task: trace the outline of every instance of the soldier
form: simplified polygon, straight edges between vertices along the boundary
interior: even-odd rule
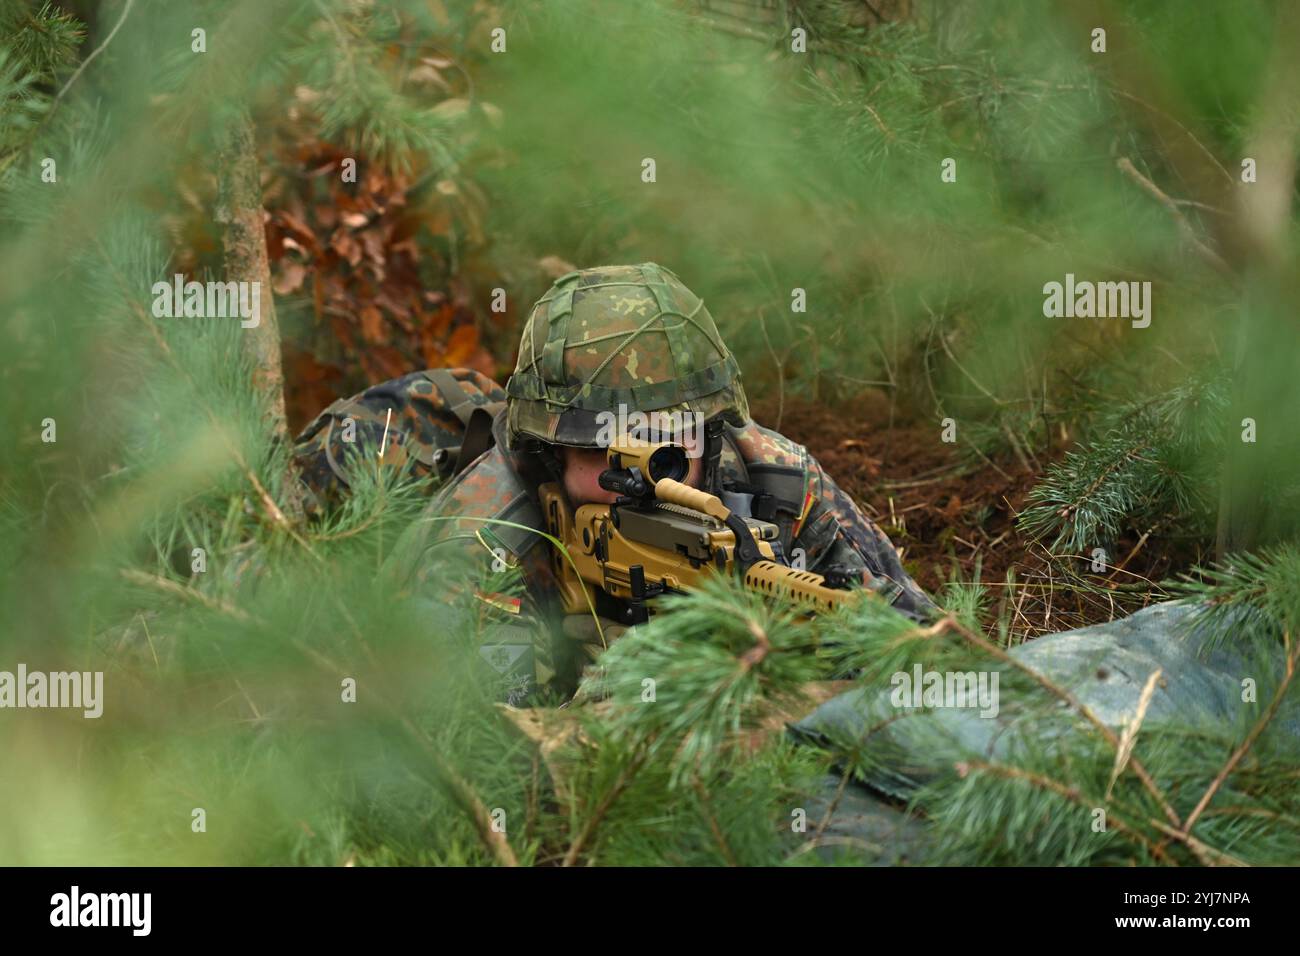
[[[412,399],[398,408],[398,420],[411,422],[415,434],[397,443],[396,462],[407,456],[430,473],[454,473],[453,457],[464,467],[440,490],[400,551],[417,593],[447,595],[450,580],[474,595],[480,611],[491,619],[481,653],[502,675],[504,697],[516,703],[542,687],[570,694],[581,669],[599,647],[596,629],[588,614],[557,620],[553,603],[555,589],[536,491],[546,481],[559,481],[571,505],[612,501],[616,495],[600,487],[611,416],[620,422],[640,416],[650,424],[702,423],[702,441],[687,481],[706,490],[753,494],[756,516],[777,524],[783,551],[812,572],[836,566],[860,577],[903,613],[922,620],[934,606],[903,568],[890,541],[831,480],[805,448],[751,420],[739,370],[703,303],[672,272],[653,263],[584,269],[562,276],[534,306],[523,330],[516,368],[503,393],[484,377],[462,370],[419,373],[367,392],[351,403],[370,431],[392,434],[392,416],[372,413],[398,394]],[[450,445],[458,430],[431,423],[411,405],[434,398],[436,391],[466,427],[458,448]],[[301,456],[313,488],[329,484],[318,455]],[[310,446],[326,426],[338,428],[338,410],[317,420],[300,439]],[[505,582],[520,577],[523,588]]]

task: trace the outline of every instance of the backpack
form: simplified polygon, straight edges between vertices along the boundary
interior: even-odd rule
[[[351,397],[337,400],[321,412],[294,440],[293,461],[308,491],[307,511],[317,514],[337,505],[349,490],[347,475],[351,460],[373,461],[380,456],[385,465],[410,469],[413,474],[427,479],[430,490],[456,475],[493,445],[492,422],[505,405],[507,394],[496,382],[476,370],[464,368],[441,368],[419,371],[375,385]]]

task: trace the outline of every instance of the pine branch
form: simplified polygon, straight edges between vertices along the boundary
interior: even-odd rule
[[[248,464],[243,454],[222,425],[215,411],[204,402],[200,402],[215,431],[256,492],[259,501],[272,524],[284,531],[302,546],[307,553],[319,560],[311,546],[298,533]],[[93,241],[103,261],[110,270],[128,307],[145,325],[162,355],[168,362],[191,386],[195,395],[200,394],[197,384],[177,358],[151,316],[136,299],[115,266],[112,259],[99,236],[95,235]]]
[[[927,637],[949,632],[955,633],[977,648],[1004,663],[1016,668],[1064,702],[1087,720],[1115,751],[1117,755],[1123,750],[1120,738],[1109,725],[1099,719],[1091,709],[1068,690],[999,647],[965,627],[953,617],[945,617],[923,632]],[[1143,764],[1134,756],[1130,755],[1129,761],[1142,785],[1157,803],[1171,824],[1176,827],[1182,826],[1180,818]]]
[[[29,72],[21,86],[5,93],[3,80],[5,51],[0,49],[0,113],[9,114],[12,99],[22,99],[21,90],[38,82],[53,80],[57,69],[72,58],[76,47],[84,37],[83,26],[70,14],[57,10],[47,1],[37,15],[30,17],[20,26],[11,21],[2,24],[12,35],[13,48]],[[82,63],[54,97],[47,102],[40,98],[27,99],[25,110],[39,114],[40,118],[25,137],[0,158],[0,176],[34,143],[53,117],[56,109],[72,85],[86,67],[111,41],[129,12],[134,0],[127,0],[122,16],[103,43]]]
[[[1121,172],[1164,206],[1174,220],[1185,240],[1207,264],[1224,275],[1232,275],[1231,267],[1212,249],[1201,240],[1176,202],[1167,195],[1149,179],[1141,174],[1128,157],[1120,157],[1116,162],[1117,167]]]
[[[1068,786],[1058,781],[1019,767],[980,760],[968,760],[956,764],[957,777],[964,779],[971,770],[989,773],[1011,780],[1022,781],[1040,789],[1058,796],[1088,810],[1107,804],[1109,800],[1100,800],[1082,795],[1076,787]],[[1108,824],[1142,847],[1154,858],[1173,866],[1178,865],[1161,847],[1137,830],[1135,826],[1124,821],[1112,811],[1108,811],[1106,818]]]
[[[1055,535],[1048,549],[1054,552],[1086,550],[1094,546],[1109,546],[1125,529],[1158,524],[1170,527],[1191,524],[1208,532],[1215,458],[1222,451],[1222,438],[1216,434],[1217,419],[1225,404],[1223,380],[1216,377],[1181,386],[1139,402],[1126,403],[1108,413],[1101,423],[1102,437],[1066,454],[1064,461],[1051,467],[1028,496],[1029,503],[1018,519],[1019,526],[1036,540]]]
[[[472,821],[479,838],[490,851],[499,864],[508,867],[517,867],[519,862],[505,834],[494,827],[491,815],[486,806],[470,784],[455,769],[431,743],[423,733],[406,717],[402,717],[401,723],[432,763],[444,786]]]
[[[1285,660],[1285,673],[1266,710],[1241,743],[1234,751],[1189,815],[1181,830],[1184,836],[1189,835],[1192,828],[1219,789],[1274,718],[1290,684],[1295,675],[1297,661],[1300,657],[1300,642],[1292,641],[1289,632],[1283,635],[1286,649]]]
[[[561,865],[567,867],[575,865],[616,801],[622,796],[650,755],[652,750],[646,743],[637,747],[628,763],[621,767],[617,777],[613,784],[607,789],[594,809],[589,812],[582,826],[568,848]]]
[[[59,91],[55,98],[53,106],[57,106],[81,74],[89,65],[112,41],[129,15],[135,0],[125,0],[122,12],[114,26],[102,43],[92,51],[90,55],[86,58]]]
[[[710,830],[728,866],[735,867],[739,865],[730,847],[726,837],[711,809],[711,803],[708,792],[702,780],[697,775],[692,782],[693,787]]]
[[[119,573],[124,580],[134,584],[143,586],[199,604],[208,609],[217,611],[243,623],[258,623],[246,612],[240,608],[191,588],[162,577],[132,569],[120,569]]]

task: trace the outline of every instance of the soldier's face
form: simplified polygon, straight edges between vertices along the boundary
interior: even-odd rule
[[[607,455],[605,449],[587,449],[559,446],[561,460],[563,467],[563,479],[564,489],[570,503],[574,507],[590,503],[612,504],[617,498],[617,494],[601,487],[598,480],[600,473],[608,468]],[[689,469],[685,483],[698,488],[702,473],[702,458],[691,458],[689,462]]]

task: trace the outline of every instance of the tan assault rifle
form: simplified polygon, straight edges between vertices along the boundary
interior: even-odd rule
[[[646,600],[667,592],[686,592],[698,588],[710,574],[736,575],[747,588],[782,602],[796,602],[818,611],[828,611],[860,598],[861,590],[849,589],[849,580],[840,574],[828,576],[790,567],[782,553],[776,524],[736,514],[717,496],[682,483],[690,466],[684,446],[666,442],[611,445],[607,452],[609,468],[598,477],[601,487],[621,495],[614,504],[585,504],[572,511],[558,483],[545,483],[538,490],[547,531],[565,545],[569,558],[553,548],[552,565],[566,613],[587,613],[593,604],[600,615],[630,626],[647,620]]]

